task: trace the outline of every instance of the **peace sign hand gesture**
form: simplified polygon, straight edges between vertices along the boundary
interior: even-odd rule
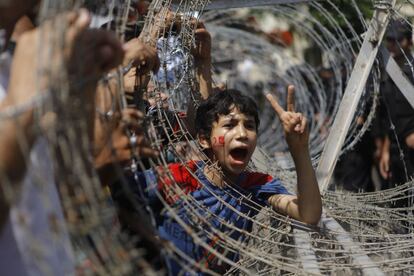
[[[294,89],[295,89],[293,85],[289,85],[287,89],[287,112],[282,108],[278,102],[270,93],[265,96],[269,101],[277,114],[283,126],[286,140],[291,151],[295,152],[304,150],[308,150],[309,133],[307,123],[307,119],[300,113],[295,112],[295,102]]]

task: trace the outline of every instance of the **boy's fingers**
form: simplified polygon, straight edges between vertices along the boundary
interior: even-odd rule
[[[277,100],[277,99],[274,98],[272,94],[268,93],[267,92],[266,97],[279,117],[285,112],[283,108],[280,105]]]
[[[298,117],[298,122],[297,126],[298,130],[297,131],[301,134],[303,133],[304,129],[304,120],[306,120],[306,118],[304,118],[304,116],[300,113],[296,113]]]
[[[294,112],[295,110],[295,95],[294,97],[295,87],[293,85],[289,85],[287,89],[287,111],[290,112]]]
[[[290,117],[290,122],[292,125],[296,125],[300,124],[302,119],[302,115],[297,113],[293,113],[295,114],[291,114]]]
[[[307,126],[307,119],[304,117],[303,116],[301,121],[300,128],[300,132],[301,134],[304,133]]]
[[[300,122],[298,117],[294,116],[293,116],[289,119],[289,123],[292,125],[296,125],[300,123],[298,122]]]

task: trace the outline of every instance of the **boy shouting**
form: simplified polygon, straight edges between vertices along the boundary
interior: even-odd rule
[[[164,212],[158,222],[158,228],[160,236],[170,241],[181,251],[205,268],[216,273],[224,273],[229,267],[218,260],[213,253],[220,252],[231,262],[237,262],[238,256],[237,251],[227,250],[229,244],[224,245],[224,233],[235,241],[246,240],[245,233],[252,230],[252,219],[258,212],[260,206],[270,205],[280,213],[309,224],[316,224],[320,219],[322,207],[319,189],[308,151],[308,139],[309,135],[306,118],[300,113],[296,113],[294,107],[294,86],[288,86],[287,110],[286,112],[270,94],[267,97],[281,120],[288,145],[296,167],[298,195],[290,195],[279,180],[265,174],[245,171],[255,149],[257,141],[257,131],[259,124],[258,107],[252,99],[235,90],[229,90],[216,93],[200,104],[196,116],[196,132],[199,143],[210,160],[216,166],[207,166],[201,161],[191,161],[186,164],[169,164],[169,172],[173,180],[161,176],[156,187],[150,184],[155,179],[152,171],[146,171],[144,180],[141,174],[141,183],[147,183],[147,194],[151,204],[158,200],[154,191],[159,192],[167,203],[175,208],[175,212]],[[177,261],[168,260],[171,274],[176,275],[184,269]],[[194,242],[191,234],[195,232],[202,241]],[[177,186],[186,194],[192,197],[185,197],[177,190]],[[206,249],[213,248],[215,252]]]

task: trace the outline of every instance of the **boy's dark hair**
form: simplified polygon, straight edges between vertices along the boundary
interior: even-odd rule
[[[238,108],[240,112],[248,116],[252,116],[254,118],[256,125],[256,130],[258,129],[260,122],[258,114],[258,109],[257,105],[253,99],[241,93],[240,91],[232,89],[228,89],[223,91],[215,93],[206,100],[201,103],[196,112],[195,130],[198,135],[204,135],[206,138],[210,138],[213,123],[218,121],[220,115],[227,115],[230,113],[233,106]]]

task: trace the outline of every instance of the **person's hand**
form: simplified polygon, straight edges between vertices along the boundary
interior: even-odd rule
[[[197,64],[208,61],[209,62],[211,62],[211,36],[209,32],[207,30],[202,22],[198,22],[197,24],[197,28],[195,31],[195,46],[192,50],[191,53],[192,53]]]
[[[138,38],[134,38],[126,43],[124,46],[125,53],[125,57],[123,63],[124,67],[130,65],[137,68],[136,74],[143,75],[151,71],[157,72],[160,66],[160,62],[157,54],[157,50],[153,47],[149,46],[145,44]]]
[[[167,7],[163,7],[158,13],[153,16],[153,21],[146,24],[144,29],[139,36],[144,39],[142,40],[148,42],[152,45],[155,46],[159,38],[167,35],[171,31],[177,34],[181,31],[181,25],[182,17],[174,12],[170,11]]]
[[[157,157],[157,150],[152,149],[145,137],[142,124],[144,117],[143,113],[134,109],[129,108],[122,111],[120,120],[118,116],[117,122],[109,140],[101,149],[96,149],[96,154],[94,162],[97,169],[105,168],[109,165],[116,163],[117,164],[129,164],[133,156],[144,158]],[[130,138],[132,133],[134,133],[134,138]]]
[[[137,37],[127,42],[124,46],[126,52],[123,64],[131,67],[124,77],[124,87],[126,92],[134,92],[137,86],[141,87],[145,87],[148,83],[150,79],[149,73],[150,71],[157,72],[159,68],[160,64],[156,49],[143,43]]]
[[[381,157],[382,150],[384,143],[384,139],[383,139],[379,137],[375,137],[374,140],[375,146],[375,150],[373,156],[375,161],[378,163]]]
[[[357,126],[362,126],[365,122],[365,120],[363,116],[358,116],[356,122]]]
[[[169,105],[168,102],[169,96],[166,94],[162,92],[160,93],[155,93],[155,95],[153,97],[147,98],[148,104],[149,102],[150,107],[155,108],[157,108],[157,103],[161,103],[161,108],[165,109],[163,110],[167,110],[169,109]]]
[[[414,133],[411,133],[411,134],[407,136],[405,140],[406,144],[410,149],[414,149]]]
[[[86,9],[81,11],[61,14],[43,23],[32,31],[25,32],[18,40],[12,63],[7,97],[0,103],[0,109],[5,110],[22,106],[31,101],[37,96],[43,96],[49,91],[51,96],[59,100],[51,106],[52,110],[47,109],[37,124],[45,131],[56,127],[58,123],[67,125],[61,119],[81,118],[69,122],[86,124],[88,131],[92,129],[96,86],[101,74],[121,63],[123,56],[122,46],[113,33],[106,31],[88,29],[90,17]],[[2,121],[2,136],[0,140],[0,151],[3,155],[0,159],[0,170],[7,173],[7,179],[18,182],[25,174],[27,162],[26,158],[28,151],[34,143],[39,133],[33,125],[35,104],[29,104],[22,113]],[[74,135],[81,144],[84,140],[82,128],[69,128],[75,131]],[[25,147],[21,147],[22,138],[25,142]]]
[[[137,1],[134,2],[136,3],[131,3],[131,6],[132,8],[129,13],[128,18],[128,22],[133,22],[134,24],[138,21],[140,20],[142,21],[144,20],[144,16],[147,14],[148,10],[150,4],[149,1],[139,0]]]
[[[203,23],[195,20],[197,19],[192,19],[192,24],[197,27],[195,34],[195,47],[191,51],[194,57],[196,76],[197,81],[199,85],[199,90],[202,98],[207,99],[211,94],[213,89],[212,87],[211,62],[211,35],[206,29]]]
[[[292,153],[299,153],[301,150],[308,149],[309,131],[308,132],[307,119],[300,113],[296,113],[295,109],[294,86],[289,84],[287,91],[287,112],[282,108],[278,102],[270,93],[265,96],[269,101],[277,114],[283,126],[285,137],[289,147]]]
[[[75,75],[84,79],[90,77],[97,77],[121,64],[124,56],[124,51],[121,43],[113,32],[99,29],[88,29],[91,19],[89,13],[84,9],[77,13],[72,13],[67,16],[69,26],[66,32],[65,45],[63,51],[63,59],[67,62],[70,75]],[[57,37],[61,34],[56,34]]]
[[[379,160],[379,170],[381,175],[385,180],[389,179],[390,175],[389,167],[390,163],[390,155],[389,151],[382,151]]]

